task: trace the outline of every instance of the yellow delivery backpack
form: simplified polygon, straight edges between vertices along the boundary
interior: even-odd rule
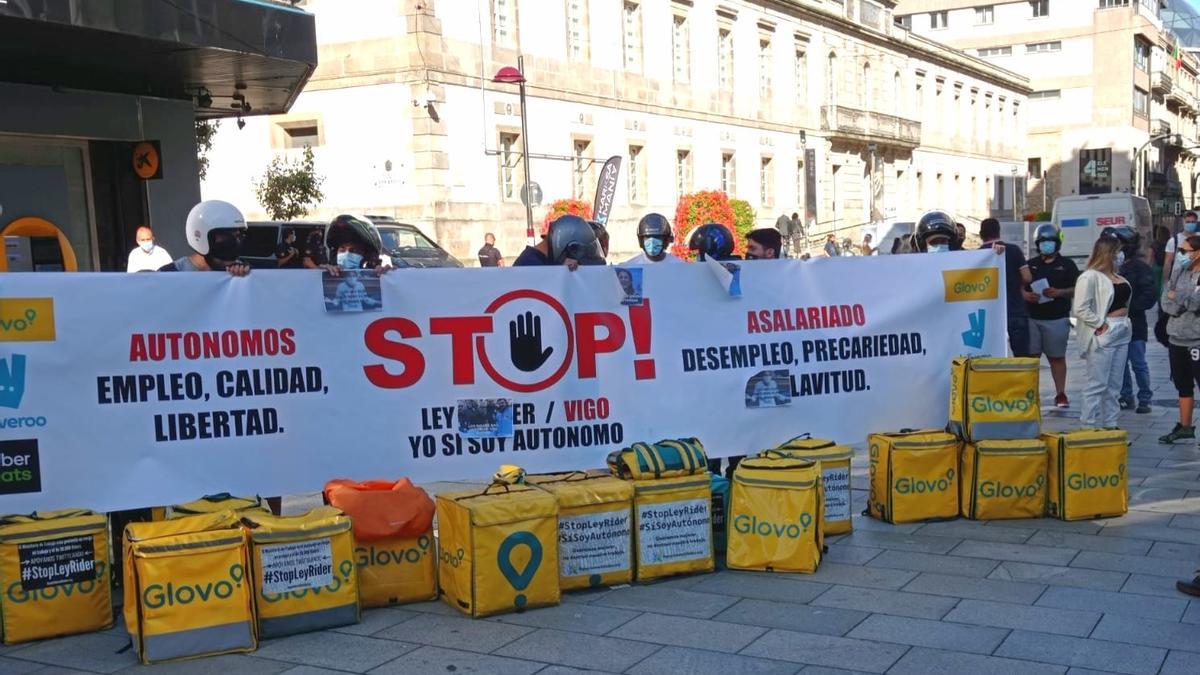
[[[1031,358],[977,358],[959,357],[952,360],[949,429],[965,441],[1013,439],[1037,439],[1040,431],[1039,381],[1039,360]]]
[[[259,636],[265,639],[359,623],[360,617],[358,582],[354,559],[354,542],[350,518],[336,508],[323,506],[297,516],[244,515],[242,520],[249,532],[251,548],[252,578],[254,585]]]
[[[165,511],[166,518],[171,519],[227,511],[232,511],[239,515],[253,515],[270,514],[270,510],[261,497],[241,497],[233,496],[228,493],[221,493],[202,497],[194,501],[169,507]]]
[[[124,536],[124,618],[135,650],[142,663],[146,664],[218,654],[253,651],[257,645],[252,583],[245,573],[248,568],[247,534],[232,510],[157,522],[131,523],[126,526]]]
[[[953,435],[939,430],[910,431],[894,433],[876,433],[868,436],[870,488],[868,500],[868,514],[877,519],[892,523],[901,523],[956,518],[959,511],[958,462],[959,442]]]
[[[823,521],[824,493],[820,466],[815,462],[803,460],[766,450],[760,456],[743,460],[734,470],[728,532],[727,566],[732,569],[814,573],[819,565],[824,546]]]
[[[1048,492],[1047,515],[1064,520],[1075,520],[1124,515],[1128,509],[1128,474],[1127,467],[1128,441],[1127,432],[1123,430],[1080,429],[1069,432],[1046,433],[1042,437],[1048,454]]]
[[[986,440],[966,445],[963,450],[960,472],[961,500],[961,515],[967,518],[981,520],[1041,517],[1046,509],[1046,448],[1043,440],[1030,440]]]
[[[652,480],[633,481],[634,495],[636,579],[642,581],[673,575],[700,572],[710,572],[714,570],[711,516],[712,498],[712,482],[707,472],[698,475]]]
[[[439,530],[439,578],[442,597],[448,604],[473,617],[479,617],[557,604],[560,600],[558,555],[558,502],[552,494],[529,486],[494,483],[480,491],[439,494],[436,499]]]
[[[633,488],[631,484],[606,474],[579,471],[565,474],[526,475],[526,483],[548,491],[557,498],[559,509],[558,527],[560,588],[564,590],[629,583],[633,575],[632,540],[632,516]]]
[[[3,592],[1,603],[4,642],[8,644],[105,629],[113,626],[107,521],[104,515],[85,510],[62,510],[0,518],[0,582]]]
[[[824,534],[828,535],[848,533],[852,531],[851,494],[851,484],[850,475],[853,452],[851,447],[837,444],[830,440],[812,438],[807,434],[789,440],[775,449],[789,457],[818,462],[821,470],[824,493]]]
[[[703,446],[697,438],[665,439],[653,444],[636,442],[628,447],[608,454],[607,463],[612,475],[632,480],[655,479],[699,474],[707,472],[707,457]]]

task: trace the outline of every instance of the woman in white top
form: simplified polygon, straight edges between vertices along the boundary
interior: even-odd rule
[[[1085,426],[1116,428],[1119,409],[1118,398],[1123,378],[1123,372],[1132,331],[1127,315],[1132,289],[1128,281],[1116,273],[1124,259],[1120,240],[1110,237],[1101,237],[1095,243],[1085,271],[1079,277],[1076,283],[1072,309],[1078,346],[1086,367],[1081,420]]]

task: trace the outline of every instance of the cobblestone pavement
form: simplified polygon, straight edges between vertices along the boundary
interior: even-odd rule
[[[828,556],[815,576],[725,572],[563,597],[562,606],[482,620],[471,620],[438,602],[365,612],[361,625],[266,642],[252,655],[224,656],[139,670],[197,674],[370,672],[375,673],[669,673],[962,673],[1200,673],[1200,602],[1177,592],[1173,583],[1200,567],[1200,453],[1193,442],[1164,447],[1155,441],[1177,418],[1164,349],[1154,343],[1149,350],[1156,402],[1152,414],[1121,413],[1130,435],[1130,513],[1123,518],[1069,523],[1047,519],[981,523],[964,521],[892,526],[856,516],[853,534],[832,538]],[[116,672],[137,668],[121,627],[108,632],[0,648],[0,673]],[[1069,377],[1073,408],[1062,412],[1051,407],[1053,390],[1047,368],[1041,372],[1045,427],[1063,430],[1077,424],[1081,366],[1073,359]],[[853,464],[854,487],[866,488],[867,462],[861,447]],[[866,489],[855,491],[856,512],[864,508]],[[463,487],[441,483],[434,490]],[[293,499],[289,511],[304,507]]]

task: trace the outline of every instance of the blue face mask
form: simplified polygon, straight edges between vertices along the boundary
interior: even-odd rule
[[[1178,251],[1176,255],[1176,265],[1185,267],[1190,265],[1191,261],[1190,257],[1188,253],[1182,251]]]
[[[938,244],[934,245],[932,244],[927,246],[927,252],[932,253],[942,253],[949,252],[950,250],[949,244]]]
[[[660,238],[654,237],[648,237],[643,240],[642,247],[646,255],[653,258],[659,256],[663,250],[663,242]]]
[[[336,259],[338,266],[344,269],[359,269],[363,260],[362,255],[349,251],[343,251],[337,253]]]
[[[139,247],[146,253],[151,253],[155,247],[155,243],[152,239],[151,241],[139,242]]]
[[[1119,251],[1115,257],[1114,266],[1119,269],[1124,263],[1126,259],[1124,251]]]
[[[1046,256],[1054,255],[1056,247],[1055,242],[1051,241],[1043,241],[1038,244],[1039,251]]]
[[[1184,227],[1185,231],[1189,233],[1196,233],[1198,226],[1198,222],[1193,221],[1191,222],[1185,222]]]

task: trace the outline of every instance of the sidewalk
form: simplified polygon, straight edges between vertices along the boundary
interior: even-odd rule
[[[116,653],[129,642],[123,629],[0,649],[0,673],[155,672],[233,675],[241,673],[535,673],[551,675],[586,672],[756,674],[779,673],[1082,673],[1100,671],[1137,674],[1200,673],[1200,603],[1176,591],[1173,583],[1200,568],[1200,454],[1194,442],[1162,447],[1155,442],[1176,420],[1174,389],[1168,382],[1166,350],[1153,342],[1147,350],[1156,393],[1152,414],[1122,413],[1122,425],[1130,432],[1130,514],[1118,519],[1069,523],[1047,519],[982,523],[969,521],[893,526],[855,516],[854,533],[830,539],[828,556],[815,576],[725,572],[563,597],[562,606],[475,621],[438,602],[365,612],[361,625],[265,642],[254,655],[227,656],[142,669],[130,652]],[[1066,429],[1077,425],[1081,364],[1073,357],[1069,367],[1071,410],[1054,410],[1049,370],[1042,366],[1042,399],[1046,429]],[[868,463],[860,446],[852,467],[856,512],[865,508]],[[463,487],[443,483],[434,490]]]

